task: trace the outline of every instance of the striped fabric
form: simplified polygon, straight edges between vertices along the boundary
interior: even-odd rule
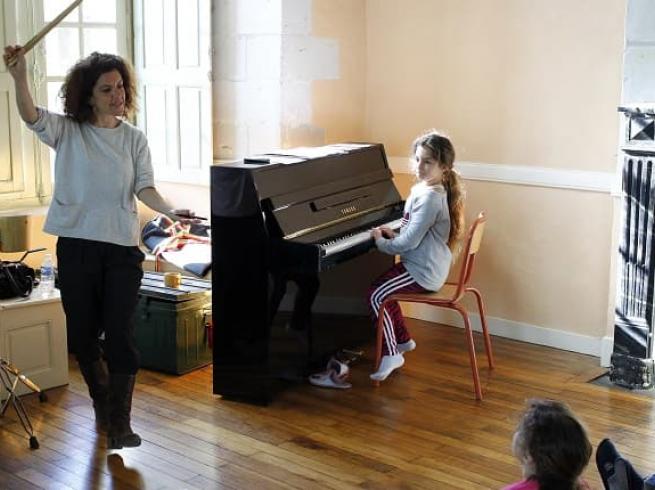
[[[368,292],[368,302],[372,311],[373,318],[377,320],[378,311],[380,306],[388,296],[398,293],[430,292],[415,282],[402,263],[398,263],[375,280]],[[400,307],[396,301],[387,304],[384,313],[384,336],[383,355],[394,355],[399,353],[397,347],[398,343],[408,342],[411,338],[405,324]]]

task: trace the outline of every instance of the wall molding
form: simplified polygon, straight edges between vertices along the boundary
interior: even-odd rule
[[[559,169],[547,167],[541,167],[458,161],[456,167],[465,179],[483,181],[554,188],[597,192],[610,194],[616,192],[616,187],[620,188],[620,180],[614,172],[587,171],[579,170]],[[404,157],[388,157],[389,165],[394,173],[411,173],[408,167],[408,159]]]

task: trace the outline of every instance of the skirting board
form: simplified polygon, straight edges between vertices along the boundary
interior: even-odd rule
[[[491,335],[555,348],[599,357],[601,366],[608,367],[613,346],[613,339],[607,336],[599,338],[557,330],[505,319],[487,316],[488,327]],[[463,328],[463,321],[460,315],[452,311],[420,304],[402,305],[404,314],[412,318]],[[474,313],[469,313],[473,331],[481,331],[481,327],[479,315]]]
[[[610,359],[613,348],[613,338],[608,336],[597,338],[494,317],[487,317],[489,330],[491,335],[599,357],[601,366],[607,368],[610,364]],[[463,328],[463,321],[457,313],[448,310],[417,304],[402,304],[403,312],[407,317]],[[336,297],[323,297],[319,296],[315,302],[313,310],[318,313],[335,313],[367,315],[367,308],[365,302],[356,298]],[[283,299],[280,307],[281,311],[290,311],[293,303],[293,297],[288,293]],[[473,329],[479,332],[481,328],[479,314],[469,313]]]

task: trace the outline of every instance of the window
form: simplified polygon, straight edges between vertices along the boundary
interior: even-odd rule
[[[113,52],[124,56],[128,56],[127,27],[127,9],[129,0],[86,0],[74,10],[38,44],[27,57],[31,91],[37,104],[45,106],[57,111],[62,110],[57,95],[69,67],[80,58],[95,50]],[[48,203],[52,189],[51,165],[47,146],[38,144],[33,133],[26,128],[20,119],[15,103],[14,84],[4,65],[0,64],[0,208],[11,209],[36,207]],[[0,38],[3,46],[9,44],[23,44],[68,6],[72,0],[0,0]]]
[[[173,2],[165,0],[84,0],[33,49],[28,58],[31,87],[36,103],[58,112],[62,109],[58,94],[68,69],[79,59],[95,51],[114,53],[134,61],[137,78],[138,105],[137,124],[147,134],[152,152],[156,175],[159,180],[207,184],[212,157],[211,124],[211,59],[210,44],[211,0],[188,0]],[[15,96],[11,78],[0,62],[0,187],[0,208],[30,207],[48,203],[52,190],[52,160],[54,156],[45,145],[37,144],[36,138],[21,122],[14,102]],[[4,44],[24,43],[68,6],[72,0],[0,0],[0,37]]]
[[[174,2],[159,0],[134,0],[134,61],[137,77],[139,101],[138,125],[148,136],[156,179],[183,183],[208,184],[212,159],[211,46],[211,6],[209,0],[189,0]]]
[[[128,58],[126,27],[127,21],[125,0],[85,0],[75,9],[55,28],[46,36],[44,44],[45,49],[44,66],[48,108],[61,112],[61,101],[57,96],[65,77],[67,70],[78,60],[95,51],[117,54]],[[42,26],[53,19],[70,4],[70,0],[43,0],[42,10],[37,13],[38,24]]]

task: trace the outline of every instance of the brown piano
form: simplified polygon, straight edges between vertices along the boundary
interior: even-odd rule
[[[383,145],[368,143],[352,143],[305,149],[292,149],[250,158],[238,163],[218,165],[211,168],[212,284],[214,335],[213,391],[223,397],[267,404],[293,371],[303,367],[289,361],[272,346],[271,324],[277,305],[271,306],[271,271],[287,268],[307,274],[319,274],[376,248],[369,234],[371,227],[383,225],[399,229],[404,204],[393,182]],[[323,353],[320,345],[315,347],[319,358]]]

